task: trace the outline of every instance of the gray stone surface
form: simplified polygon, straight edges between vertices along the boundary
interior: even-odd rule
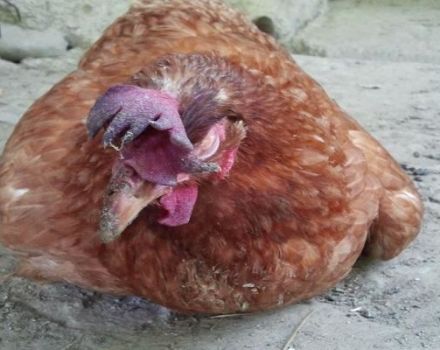
[[[122,15],[135,0],[52,0],[48,1],[34,0],[14,0],[13,2],[20,11],[22,20],[20,24],[25,27],[40,30],[45,30],[49,28],[62,32],[69,43],[73,46],[87,47],[97,39],[101,33],[117,16]],[[247,13],[252,20],[260,16],[268,16],[273,22],[280,39],[285,43],[289,45],[293,35],[307,23],[315,18],[326,9],[327,0],[225,0],[229,3]],[[17,22],[17,17],[13,8],[0,1],[0,22]]]
[[[98,38],[101,32],[117,17],[125,12],[132,1],[128,0],[52,0],[48,1],[34,0],[13,0],[12,3],[19,9],[22,21],[20,23],[23,27],[39,30],[44,30],[51,28],[62,32],[69,43],[73,46],[87,47]],[[15,11],[4,2],[0,2],[0,22],[17,22]]]
[[[434,0],[335,0],[329,2],[329,11],[314,22],[295,38],[293,45],[295,52],[305,54],[331,57],[369,59],[397,61],[423,62],[440,63],[440,1]]]
[[[0,48],[0,57],[7,60],[18,62],[27,57],[34,57],[32,58],[59,56],[65,53],[68,44],[61,32],[53,29],[49,29],[42,31],[24,29],[15,25],[3,24],[1,25]]]
[[[256,19],[263,16],[270,18],[274,25],[276,36],[286,47],[291,47],[293,38],[297,32],[326,11],[327,7],[327,0],[283,0],[269,1],[261,0],[257,1],[253,0],[226,0],[226,2],[247,13],[252,20]]]
[[[15,124],[32,102],[46,92],[53,84],[75,68],[82,51],[78,50],[71,50],[58,59],[52,58],[30,59],[26,59],[19,65],[0,59],[0,121]]]

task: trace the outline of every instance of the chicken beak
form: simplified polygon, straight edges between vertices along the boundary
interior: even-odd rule
[[[107,243],[111,242],[118,238],[122,233],[136,218],[142,210],[152,202],[165,194],[169,191],[170,187],[166,186],[152,184],[139,179],[133,180],[133,174],[126,169],[120,167],[113,175],[108,186],[107,192],[104,198],[104,204],[101,213],[99,228],[99,235],[102,242]]]

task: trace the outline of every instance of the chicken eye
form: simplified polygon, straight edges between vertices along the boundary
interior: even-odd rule
[[[125,166],[123,170],[122,175],[128,177],[133,176],[135,173],[134,169],[130,166]]]
[[[226,118],[229,122],[234,123],[238,122],[243,120],[242,115],[234,112],[235,111],[230,110],[229,112],[230,113],[226,115]]]

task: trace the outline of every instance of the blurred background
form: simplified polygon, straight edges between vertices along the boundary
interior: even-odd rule
[[[296,338],[293,349],[431,349],[440,350],[440,281],[438,272],[440,244],[438,233],[440,224],[440,0],[227,0],[231,5],[245,12],[260,28],[274,36],[294,54],[295,60],[326,89],[329,94],[375,136],[391,152],[417,183],[426,204],[425,229],[413,245],[398,258],[386,263],[357,264],[349,277],[323,296],[292,307],[262,315],[242,316],[230,319],[176,319],[170,324],[162,318],[150,319],[151,304],[136,298],[117,298],[98,294],[61,284],[42,285],[16,278],[0,284],[0,349],[188,349],[281,349],[293,328],[310,309],[315,311]],[[31,103],[75,67],[81,55],[113,20],[127,10],[131,0],[0,0],[0,149],[4,144],[14,126]],[[13,259],[0,248],[0,275],[6,275],[13,265]]]
[[[440,2],[436,0],[248,0],[226,0],[226,2],[248,14],[250,18],[264,26],[285,45],[296,53],[333,57],[348,57],[366,59],[383,59],[397,61],[440,62],[440,46],[438,42],[439,34]],[[0,22],[2,29],[2,39],[0,43],[0,58],[16,61],[31,57],[51,57],[58,56],[73,48],[87,48],[97,39],[102,31],[118,16],[126,11],[133,0],[0,0]]]

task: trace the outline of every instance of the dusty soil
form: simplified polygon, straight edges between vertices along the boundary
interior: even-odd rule
[[[426,207],[426,215],[423,231],[415,242],[399,257],[389,262],[359,261],[348,278],[324,295],[304,303],[266,313],[225,318],[186,317],[173,314],[162,308],[135,297],[122,298],[95,293],[65,284],[40,284],[14,277],[0,284],[0,349],[11,350],[20,349],[62,350],[87,349],[171,349],[188,350],[225,349],[229,350],[248,349],[280,350],[294,329],[308,312],[313,311],[296,336],[292,349],[347,349],[440,349],[440,281],[439,264],[440,238],[438,234],[440,219],[440,63],[421,63],[297,56],[299,64],[324,86],[330,95],[382,142],[415,180],[423,196]],[[27,61],[19,65],[0,61],[0,137],[2,145],[22,113],[36,98],[74,67],[79,52],[70,51],[67,56],[59,59],[43,59]],[[14,259],[0,247],[0,275],[4,276],[13,269]]]

